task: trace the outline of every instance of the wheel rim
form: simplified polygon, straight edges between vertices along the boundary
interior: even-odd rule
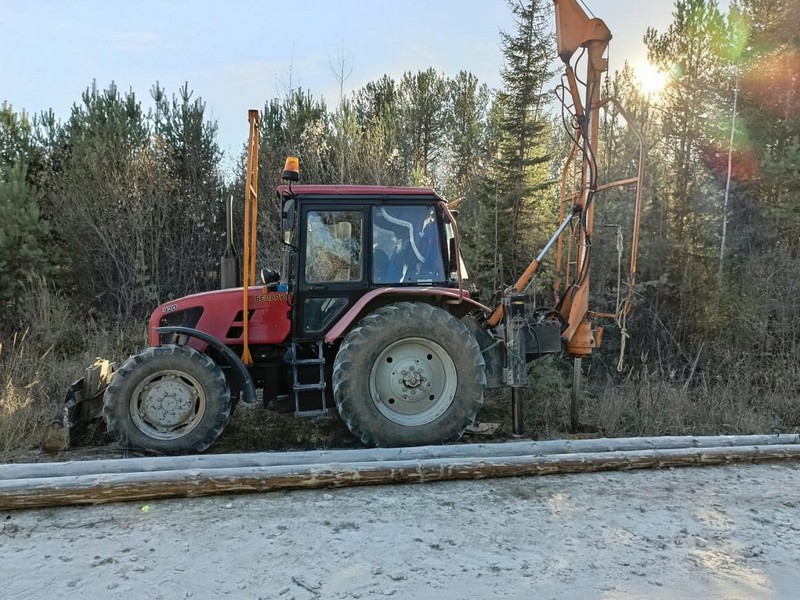
[[[184,436],[197,427],[205,414],[207,402],[205,392],[197,380],[189,374],[179,371],[160,371],[143,380],[135,389],[130,400],[130,408],[132,419],[139,430],[152,438],[164,440],[173,440]]]
[[[370,392],[376,406],[383,416],[395,423],[407,426],[419,426],[432,422],[447,410],[454,400],[457,384],[457,374],[454,362],[446,351],[437,343],[424,338],[407,338],[395,342],[383,350],[378,356],[370,372]]]

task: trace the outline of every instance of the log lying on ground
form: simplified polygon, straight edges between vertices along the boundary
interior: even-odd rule
[[[727,464],[731,463],[794,460],[800,458],[800,445],[772,445],[601,452],[528,456],[512,456],[444,458],[381,461],[178,470],[32,478],[0,481],[0,510],[180,497],[192,497],[216,494],[381,484],[422,482],[617,470]]]
[[[171,456],[68,462],[0,465],[0,480],[71,476],[94,474],[128,473],[202,469],[259,467],[338,463],[357,463],[456,458],[506,457],[660,449],[701,448],[800,444],[800,434],[780,434],[773,435],[711,436],[679,436],[538,441],[399,448],[384,448],[230,454],[213,455]]]

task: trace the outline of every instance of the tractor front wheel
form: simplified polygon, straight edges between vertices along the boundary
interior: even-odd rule
[[[208,356],[186,346],[163,345],[148,348],[126,360],[116,372],[104,395],[103,415],[109,432],[125,447],[145,449],[171,453],[192,451],[201,452],[208,448],[221,433],[232,410],[229,387],[222,371]]]
[[[380,308],[363,319],[344,339],[334,362],[333,375],[333,391],[338,410],[352,432],[368,446],[405,446],[434,444],[459,438],[466,427],[473,422],[482,404],[485,384],[485,365],[476,340],[460,321],[444,310],[427,304],[403,302]]]

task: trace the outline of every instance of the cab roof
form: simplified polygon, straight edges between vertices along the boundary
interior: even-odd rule
[[[292,185],[291,194],[298,196],[330,197],[345,196],[366,196],[380,198],[384,198],[402,196],[407,198],[414,197],[423,197],[427,199],[445,200],[431,188],[425,188],[390,186],[350,185]],[[277,194],[282,197],[290,195],[289,185],[282,185],[277,188]]]

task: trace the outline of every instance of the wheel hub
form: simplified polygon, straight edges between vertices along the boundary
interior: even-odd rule
[[[156,373],[141,383],[134,391],[131,401],[131,412],[133,420],[142,431],[158,439],[172,439],[184,435],[193,429],[200,422],[205,406],[205,396],[198,382],[187,374],[174,371]]]
[[[402,369],[401,372],[402,377],[397,381],[409,391],[416,394],[416,388],[427,382],[426,387],[430,388],[430,369],[425,369],[425,365],[418,365],[410,364],[407,369]],[[419,369],[420,370],[415,370],[415,366]],[[423,370],[427,371],[427,375],[423,371]]]
[[[457,381],[454,363],[446,351],[437,343],[423,338],[407,338],[393,343],[380,353],[370,373],[370,387],[373,399],[379,411],[392,421],[403,425],[414,426],[422,425],[432,421],[442,414],[453,401]]]
[[[141,409],[147,419],[155,424],[168,427],[174,427],[187,419],[192,411],[197,394],[196,390],[188,386],[175,376],[168,376],[156,383],[146,386],[142,398]]]

